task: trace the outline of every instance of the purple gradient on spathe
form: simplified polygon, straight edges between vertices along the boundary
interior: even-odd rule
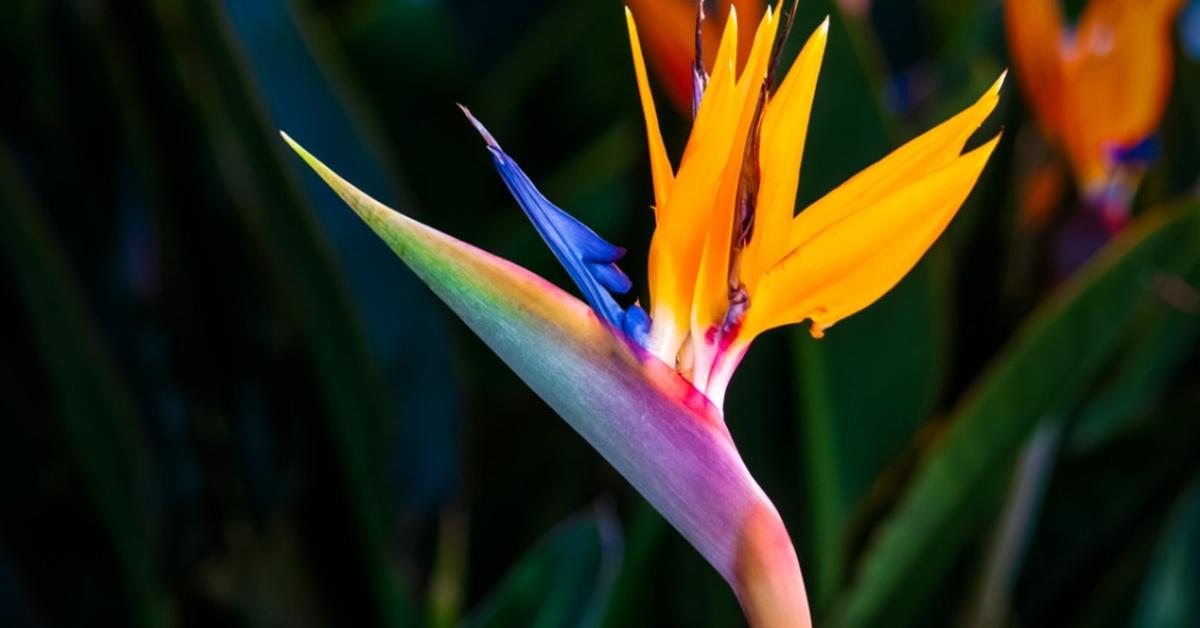
[[[672,369],[652,358],[633,368],[618,354],[610,353],[602,357],[571,359],[566,371],[530,384],[563,418],[644,496],[709,562],[732,586],[736,586],[737,554],[745,521],[755,507],[766,499],[742,461],[722,421],[712,406]],[[588,381],[610,394],[581,395],[558,387],[565,381]]]

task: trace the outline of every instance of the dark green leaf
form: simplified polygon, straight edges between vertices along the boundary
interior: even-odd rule
[[[59,247],[5,149],[0,146],[0,241],[3,259],[17,285],[55,394],[54,405],[78,468],[88,484],[89,496],[118,559],[133,624],[146,628],[168,625],[167,600],[157,581],[157,569],[148,540],[152,537],[144,500],[147,491],[139,425],[129,395],[88,314],[79,286]]]
[[[940,582],[949,564],[985,520],[977,509],[994,510],[995,505],[976,498],[999,477],[994,471],[1007,467],[1040,420],[1074,400],[1110,361],[1142,309],[1170,308],[1156,286],[1158,278],[1185,274],[1200,261],[1200,206],[1171,211],[1162,211],[1146,216],[1114,242],[1038,310],[957,408],[951,427],[925,459],[895,513],[886,521],[866,554],[854,583],[840,598],[833,619],[836,626],[854,627],[908,622],[919,599]]]
[[[1133,628],[1178,628],[1200,625],[1200,599],[1196,596],[1200,588],[1200,482],[1195,482],[1179,501],[1178,507],[1162,537],[1150,572],[1146,579],[1133,622]]]
[[[611,514],[601,508],[593,513],[564,522],[544,540],[521,559],[509,572],[499,586],[464,623],[465,628],[499,628],[509,626],[527,626],[533,628],[578,628],[598,626],[609,601],[622,559],[622,545],[619,524]]]
[[[1200,434],[1193,429],[1196,416],[1200,416],[1200,400],[1185,374],[1144,420],[1131,425],[1119,439],[1111,439],[1095,450],[1060,456],[1045,499],[1043,512],[1013,600],[1021,626],[1075,626],[1090,628],[1128,626],[1157,544],[1176,502],[1200,472]]]
[[[390,399],[389,416],[377,418],[382,436],[372,447],[387,455],[381,471],[411,511],[428,516],[435,512],[457,485],[461,390],[448,347],[450,340],[446,322],[430,295],[411,274],[395,265],[391,251],[347,212],[339,201],[324,193],[323,185],[309,176],[300,178],[323,232],[328,236],[368,340],[372,359],[379,364]],[[371,137],[378,126],[357,104],[346,84],[345,60],[317,14],[302,10],[290,11],[285,3],[224,2],[232,33],[237,39],[273,124],[290,132],[358,176],[363,188],[379,191],[385,202],[414,214],[405,181],[396,181],[383,166],[392,161]],[[296,92],[308,95],[300,101],[294,97]]]
[[[630,625],[641,619],[646,619],[646,615],[654,605],[655,597],[651,585],[656,562],[661,559],[661,549],[663,537],[669,533],[669,525],[647,503],[639,504],[628,532],[628,540],[619,575],[614,584],[613,594],[605,612],[603,626],[613,628]]]
[[[381,446],[389,410],[381,374],[372,361],[357,314],[336,261],[295,181],[282,161],[273,127],[260,111],[258,96],[228,31],[225,17],[214,0],[120,2],[93,0],[102,47],[120,90],[135,149],[139,153],[156,210],[166,223],[190,218],[178,212],[179,199],[208,198],[215,204],[202,211],[232,210],[236,232],[228,240],[247,243],[265,262],[275,289],[281,291],[285,313],[296,328],[325,406],[322,443],[328,443],[340,489],[330,509],[351,533],[341,538],[345,551],[339,553],[362,567],[348,575],[363,581],[348,591],[365,599],[354,608],[391,626],[410,625],[413,611],[388,560]],[[186,145],[200,172],[178,165],[182,145]],[[209,252],[227,242],[208,243]],[[191,176],[199,176],[202,183],[193,186]],[[140,37],[123,37],[134,30]]]
[[[1118,433],[1171,383],[1171,375],[1196,347],[1197,339],[1200,335],[1200,319],[1193,313],[1172,309],[1155,312],[1134,330],[1132,341],[1120,357],[1115,371],[1095,394],[1090,396],[1071,430],[1070,443],[1073,448],[1092,449]],[[1178,289],[1184,280],[1180,278],[1164,278],[1163,289]]]

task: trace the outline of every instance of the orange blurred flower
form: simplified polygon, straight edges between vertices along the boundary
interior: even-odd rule
[[[1160,123],[1169,98],[1173,74],[1172,22],[1183,0],[1091,0],[1073,28],[1065,23],[1060,0],[1005,0],[1005,16],[1010,52],[1017,78],[1045,136],[1061,148],[1069,162],[1075,181],[1086,203],[1107,208],[1115,206],[1124,212],[1140,177],[1142,151]]]
[[[681,112],[691,115],[693,106],[692,68],[695,60],[697,0],[627,0],[627,4],[641,23],[652,26],[645,33],[646,54],[652,67],[665,87],[673,105]],[[703,50],[706,69],[712,70],[724,25],[732,5],[740,18],[739,37],[741,41],[752,41],[759,21],[765,9],[765,0],[718,0],[705,2],[706,15],[702,27]],[[738,54],[738,71],[744,67],[749,53],[749,47],[743,47]]]

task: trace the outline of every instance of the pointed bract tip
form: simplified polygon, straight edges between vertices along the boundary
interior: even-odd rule
[[[995,82],[992,88],[993,92],[998,94],[1003,86],[1006,80],[1009,70],[1006,68],[999,76]]]
[[[475,118],[468,108],[460,103],[456,103],[469,121],[480,134],[490,148],[499,148],[499,144],[490,133],[477,118]]]
[[[829,31],[831,18],[828,14],[822,22],[818,28],[822,35],[827,36]]]
[[[628,5],[624,5],[624,11],[627,18],[628,19],[633,19],[632,11]]]
[[[294,150],[298,151],[302,150],[301,148],[295,140],[283,130],[279,130],[279,133],[283,140]]]
[[[323,166],[318,160],[289,135],[280,129],[280,135],[293,151],[298,155],[308,164],[319,172],[318,165]]]

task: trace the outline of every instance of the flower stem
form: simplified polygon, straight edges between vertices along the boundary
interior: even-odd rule
[[[797,556],[785,527],[773,505],[764,496],[757,508],[753,510],[743,526],[733,586],[749,623],[754,628],[811,628],[812,624],[806,592]]]

